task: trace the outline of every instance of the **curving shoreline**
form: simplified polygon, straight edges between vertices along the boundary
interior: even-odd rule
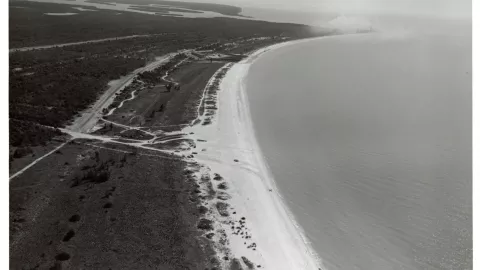
[[[253,61],[266,52],[289,45],[310,41],[310,38],[271,45],[255,51],[247,58],[231,67],[220,82],[217,106],[220,112],[213,117],[211,125],[204,126],[198,125],[185,128],[186,133],[194,133],[190,137],[194,140],[203,140],[197,146],[204,149],[195,157],[196,161],[206,167],[203,173],[213,174],[218,173],[224,177],[229,187],[228,191],[231,196],[229,203],[235,211],[234,217],[241,217],[245,219],[251,239],[255,245],[255,249],[251,249],[243,237],[230,231],[230,221],[220,216],[214,217],[216,230],[226,233],[228,241],[227,248],[237,258],[246,257],[259,268],[266,269],[324,269],[318,256],[313,250],[305,236],[301,227],[297,224],[293,215],[289,210],[275,184],[274,179],[264,159],[259,145],[256,139],[244,85],[244,80]]]

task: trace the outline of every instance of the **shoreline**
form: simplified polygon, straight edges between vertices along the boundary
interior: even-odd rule
[[[255,136],[255,132],[251,118],[246,90],[244,84],[250,66],[255,60],[266,52],[285,46],[311,41],[322,37],[311,38],[284,42],[267,46],[256,50],[245,59],[233,65],[221,80],[219,85],[218,96],[216,103],[220,111],[215,114],[210,125],[204,126],[198,125],[184,128],[184,131],[189,134],[191,139],[198,141],[197,146],[204,149],[193,158],[200,164],[206,166],[202,173],[213,175],[217,173],[224,177],[229,187],[228,193],[232,196],[228,201],[234,210],[234,218],[241,217],[245,220],[245,229],[250,236],[249,241],[234,232],[230,232],[231,219],[218,216],[214,216],[216,230],[226,234],[228,241],[227,248],[236,258],[245,257],[252,261],[258,268],[271,269],[324,269],[320,259],[311,246],[277,188],[272,174],[264,158],[260,147]],[[253,242],[255,248],[249,248]]]

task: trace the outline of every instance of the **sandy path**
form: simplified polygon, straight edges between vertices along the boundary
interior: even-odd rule
[[[68,142],[63,143],[51,151],[44,155],[38,158],[25,167],[9,177],[9,181],[10,181],[14,178],[22,174],[27,170],[33,166],[40,161],[54,153],[58,150],[60,149],[68,143],[71,141],[66,141]]]
[[[136,94],[138,90],[134,90],[136,91],[132,91],[131,94],[130,98],[123,100],[118,106],[118,107],[113,108],[105,115],[108,116],[112,115],[115,110],[122,107],[125,102],[133,100],[136,96]]]
[[[157,157],[180,159],[184,159],[184,155],[181,153],[177,153],[172,150],[168,150],[160,149],[153,147],[148,146],[154,143],[163,143],[165,142],[185,139],[181,137],[170,139],[161,140],[154,142],[158,139],[156,134],[152,134],[155,138],[148,140],[140,140],[118,137],[113,137],[97,135],[92,135],[92,134],[73,131],[68,129],[60,128],[61,131],[71,136],[71,139],[64,143],[63,143],[51,151],[44,155],[36,159],[26,166],[14,174],[9,177],[9,181],[22,174],[30,168],[42,160],[46,158],[60,149],[71,141],[75,139],[88,139],[93,140],[100,141],[104,143],[110,143],[123,145],[152,151],[168,155],[170,156],[159,156]],[[125,126],[121,125],[122,126],[129,129],[136,129],[135,127]],[[121,124],[111,122],[116,125],[120,125]],[[119,152],[124,152],[126,151],[119,150]],[[100,146],[94,146],[100,148]],[[149,134],[151,133],[145,132]]]

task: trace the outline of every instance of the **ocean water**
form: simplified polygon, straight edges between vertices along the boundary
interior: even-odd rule
[[[471,88],[471,37],[467,28],[456,31],[404,31],[400,31],[334,36],[284,47],[266,53],[253,63],[245,80],[250,109],[257,139],[282,196],[328,270],[343,269],[472,269],[472,257]]]

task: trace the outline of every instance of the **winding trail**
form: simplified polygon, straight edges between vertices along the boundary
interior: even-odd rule
[[[131,97],[122,101],[118,106],[119,107],[115,107],[110,110],[106,115],[107,116],[108,116],[112,115],[115,110],[122,107],[125,102],[132,100],[136,97],[135,93],[139,91],[137,90],[133,91],[132,90]]]

